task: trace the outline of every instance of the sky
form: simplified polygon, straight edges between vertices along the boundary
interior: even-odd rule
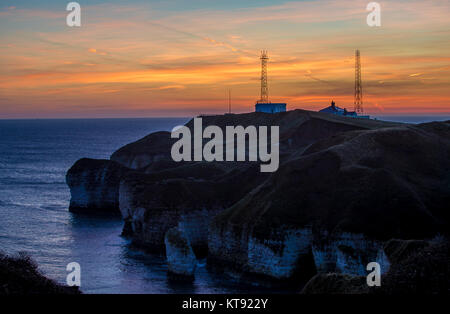
[[[1,0],[0,5],[0,118],[64,118],[189,116],[222,113],[228,110],[228,91],[231,90],[232,112],[252,112],[260,91],[260,50],[268,50],[269,99],[273,102],[286,102],[289,109],[320,110],[334,100],[338,106],[353,110],[354,76],[354,56],[356,48],[361,50],[364,111],[372,115],[450,115],[450,0],[400,0],[378,1],[381,7],[381,27],[369,27],[366,22],[368,1],[352,0],[280,1],[270,0],[205,0],[113,1],[89,0],[77,1],[81,7],[81,27],[69,27],[66,23],[68,1],[17,1]]]

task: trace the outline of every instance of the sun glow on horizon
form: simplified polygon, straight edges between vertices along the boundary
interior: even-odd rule
[[[450,41],[450,22],[446,13],[450,7],[450,0],[442,0],[424,3],[417,0],[382,3],[382,27],[372,28],[365,25],[366,1],[323,0],[320,5],[315,1],[285,1],[266,3],[256,7],[251,0],[225,7],[212,4],[207,7],[198,7],[199,0],[180,5],[158,1],[147,2],[133,1],[122,4],[99,1],[86,5],[82,3],[82,27],[69,28],[64,24],[67,12],[54,0],[39,8],[20,1],[13,5],[6,2],[0,9],[0,118],[31,117],[182,116],[190,116],[202,113],[219,113],[227,111],[228,89],[232,90],[233,112],[252,111],[259,96],[260,49],[269,50],[269,99],[274,102],[287,102],[289,109],[317,110],[326,106],[333,98],[339,106],[353,109],[354,67],[354,49],[361,49],[364,108],[370,114],[450,114]]]

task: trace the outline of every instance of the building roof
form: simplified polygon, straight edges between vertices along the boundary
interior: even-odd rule
[[[344,109],[337,106],[332,101],[332,105],[323,109],[319,110],[319,112],[329,113],[341,115],[350,116],[357,116],[357,113],[354,111],[349,111],[344,108]]]
[[[332,113],[336,114],[337,113],[342,113],[342,114],[344,113],[344,109],[341,108],[337,106],[330,106],[320,110],[319,112]]]

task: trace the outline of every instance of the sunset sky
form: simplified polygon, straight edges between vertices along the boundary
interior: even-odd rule
[[[68,1],[17,1],[1,0],[0,5],[0,118],[140,117],[159,116],[190,116],[202,113],[221,113],[227,110],[228,90],[231,89],[234,113],[253,111],[255,101],[259,98],[260,50],[267,49],[269,53],[269,99],[273,102],[286,102],[289,109],[299,108],[317,110],[326,106],[334,99],[339,106],[353,109],[354,67],[354,49],[361,49],[364,108],[369,115],[404,114],[450,114],[450,0],[429,0],[381,1],[381,27],[369,27],[366,23],[368,1],[325,0],[321,1],[217,0],[102,1],[98,0],[78,1],[81,6],[81,27],[67,27],[66,21]]]

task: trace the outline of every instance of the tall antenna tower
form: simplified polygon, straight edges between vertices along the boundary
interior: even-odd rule
[[[362,114],[363,112],[362,90],[361,70],[360,51],[356,49],[355,58],[355,94],[354,105],[354,109],[358,114]]]
[[[261,58],[261,97],[259,101],[261,103],[268,103],[268,89],[267,70],[267,66],[268,60],[269,58],[266,50],[262,50],[260,60]]]

